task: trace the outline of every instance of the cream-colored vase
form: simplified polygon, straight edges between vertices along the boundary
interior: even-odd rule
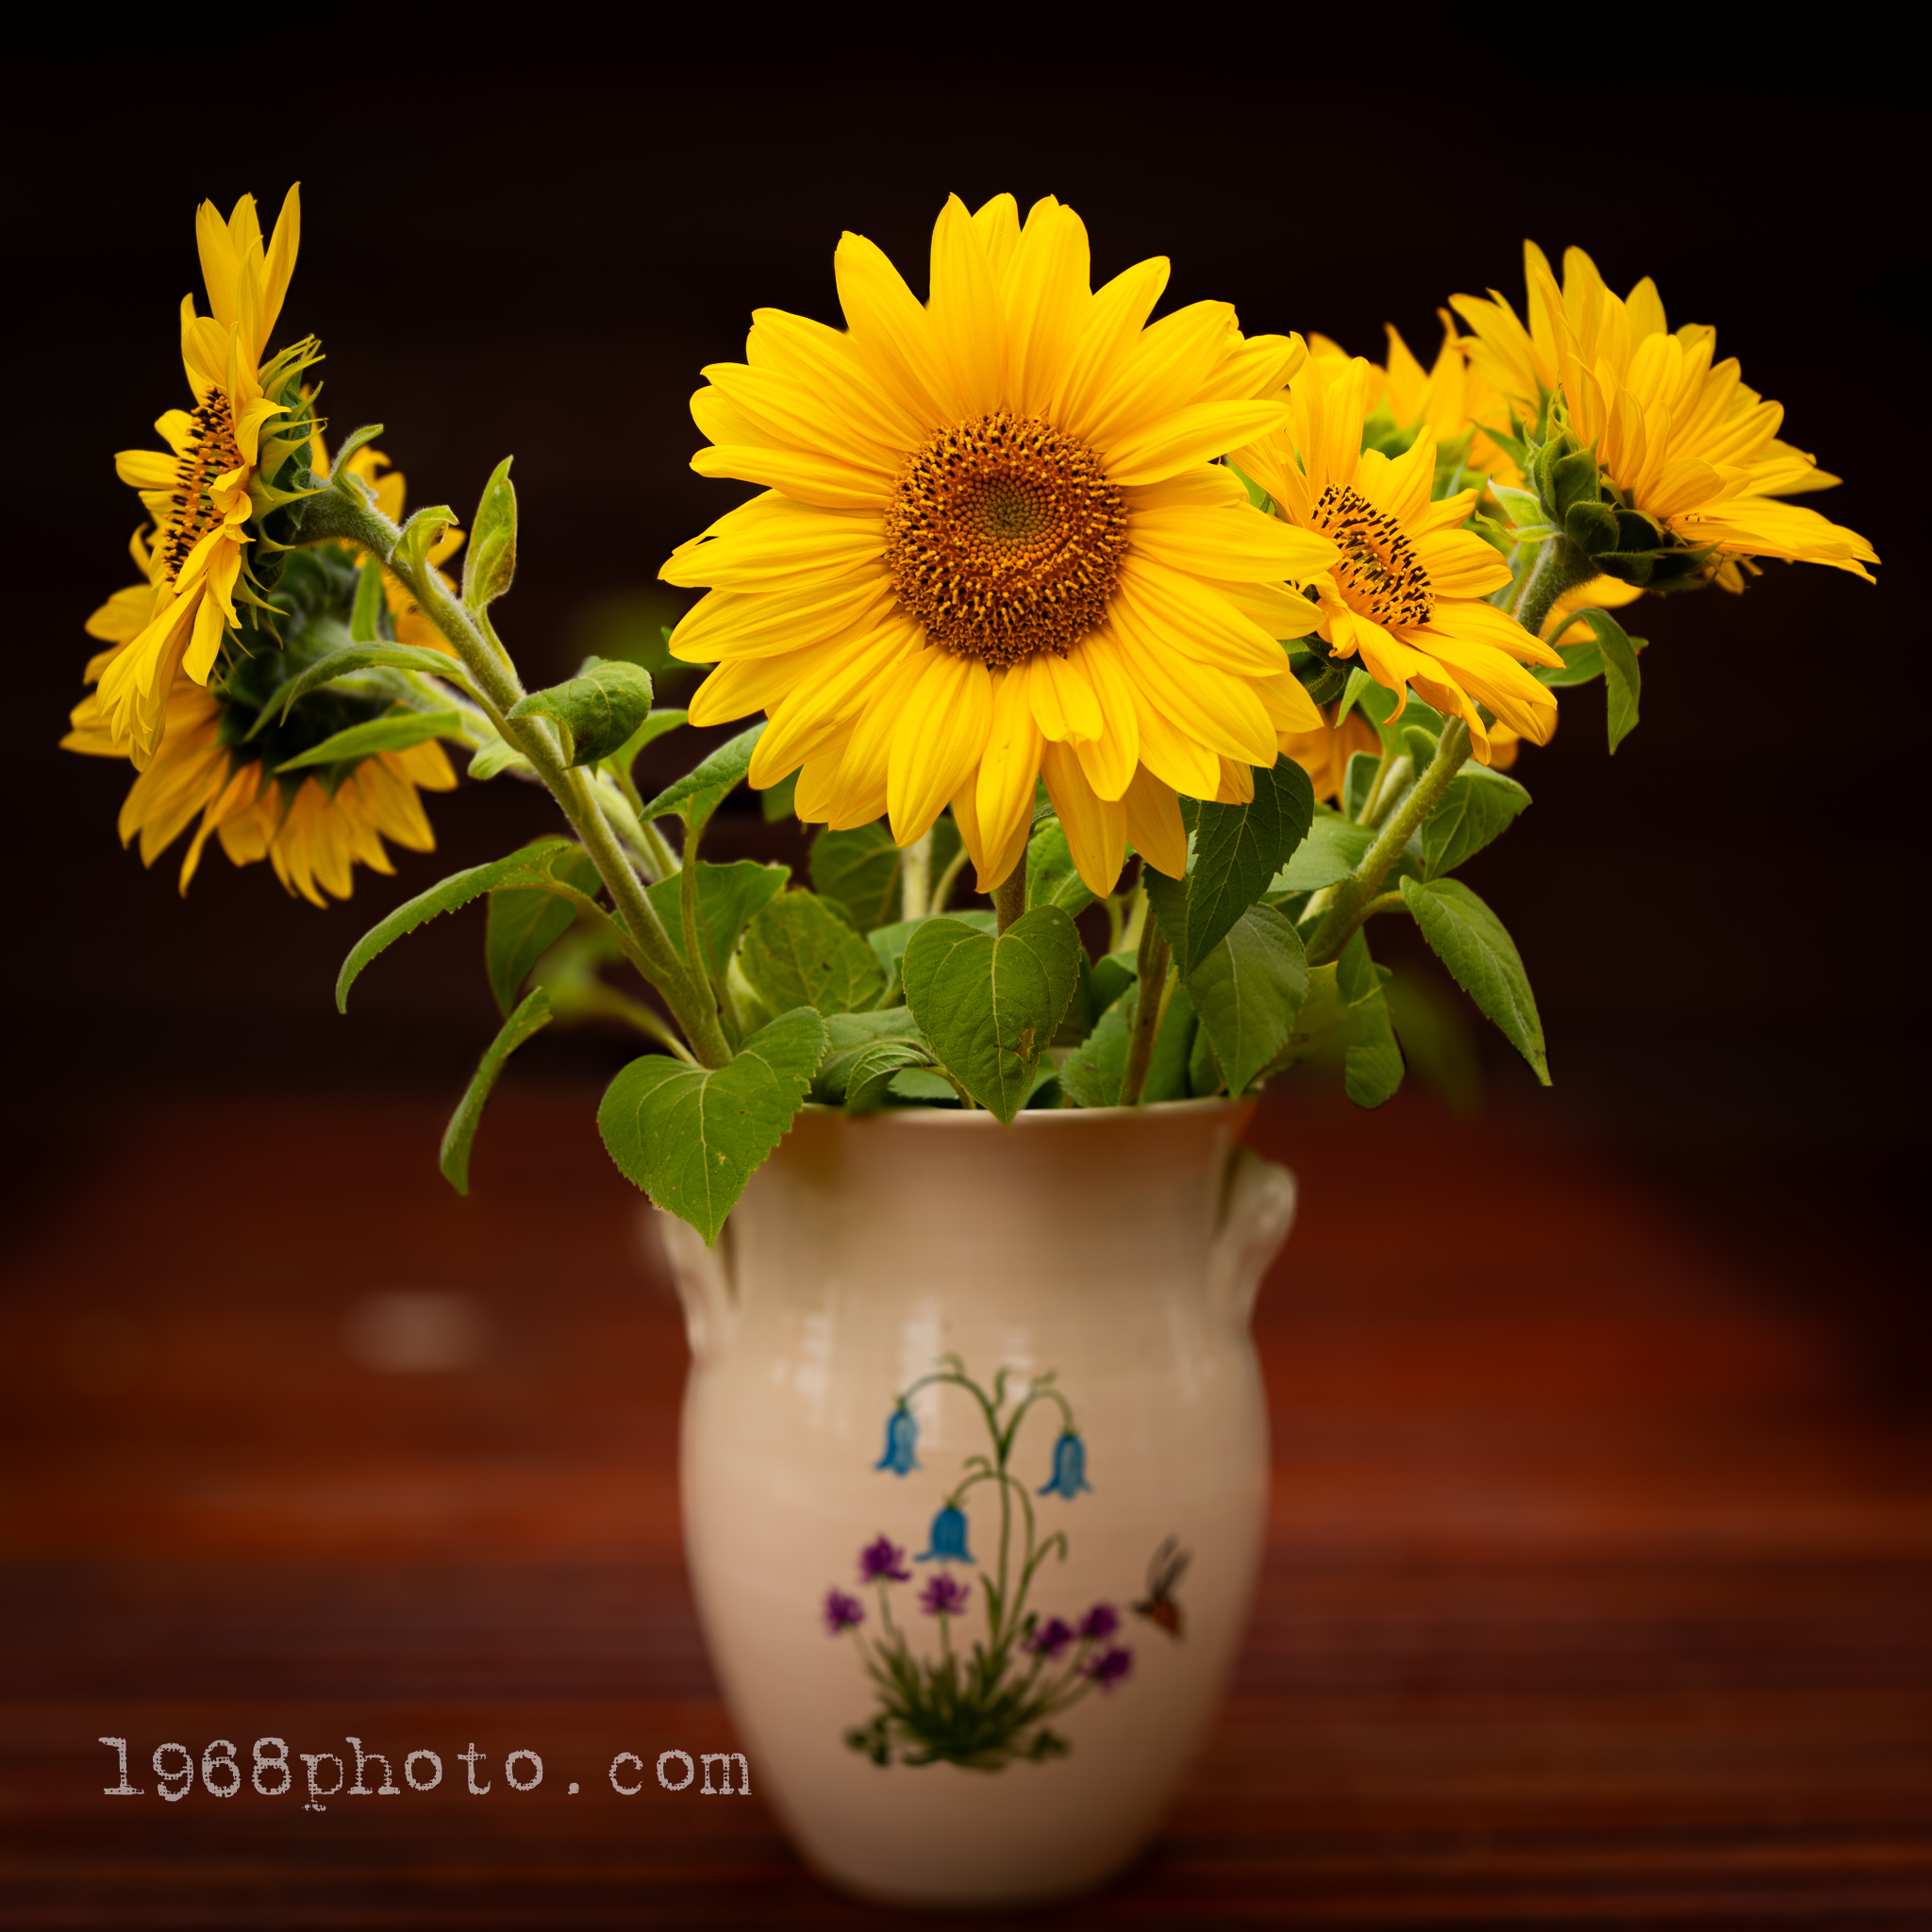
[[[756,1781],[811,1865],[835,1883],[881,1901],[953,1908],[1040,1902],[1094,1887],[1129,1863],[1152,1833],[1217,1703],[1241,1637],[1262,1545],[1268,1475],[1267,1413],[1247,1323],[1255,1291],[1293,1219],[1293,1177],[1237,1145],[1249,1107],[1208,1100],[1130,1109],[1026,1112],[1008,1130],[985,1113],[905,1110],[858,1123],[812,1108],[752,1181],[713,1251],[682,1222],[657,1217],[687,1311],[693,1359],[683,1411],[682,1490],[687,1546],[702,1622]],[[1005,1503],[1007,1666],[993,1691],[974,1693],[963,1669],[989,1637],[989,1587],[998,1584]],[[942,1642],[961,1660],[960,1701],[943,1704]],[[1001,1477],[996,1436],[1024,1403]],[[1021,1606],[1029,1508],[1036,1567]],[[913,1683],[908,1727],[887,1691]]]

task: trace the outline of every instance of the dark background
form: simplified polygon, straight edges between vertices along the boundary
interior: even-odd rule
[[[1070,92],[1071,42],[1026,80],[928,69],[730,70],[727,54],[650,65],[617,45],[399,87],[393,75],[239,110],[156,92],[156,76],[44,68],[8,102],[7,251],[23,324],[8,508],[14,735],[4,776],[17,870],[8,975],[15,1122],[37,1143],[56,1115],[142,1086],[400,1082],[455,1092],[493,1020],[479,964],[481,916],[438,922],[367,976],[349,1020],[331,1010],[336,964],[367,924],[435,877],[544,829],[548,801],[507,781],[430,800],[439,852],[398,855],[394,880],[358,871],[354,903],[322,913],[210,850],[188,902],[175,891],[180,846],[147,873],[112,830],[128,770],[55,749],[90,649],[82,619],[129,575],[124,546],[138,511],[110,461],[184,396],[175,309],[198,278],[191,222],[197,200],[257,193],[266,227],[291,177],[303,179],[305,242],[277,338],[318,332],[335,432],[376,419],[417,503],[472,504],[492,462],[514,451],[523,514],[520,574],[501,625],[533,686],[571,670],[616,599],[648,614],[657,564],[742,491],[694,477],[687,400],[706,361],[739,358],[750,309],[769,303],[836,321],[830,253],[843,225],[875,238],[923,291],[929,225],[945,193],[1058,192],[1087,219],[1097,281],[1149,252],[1174,258],[1167,304],[1231,298],[1249,330],[1320,330],[1376,358],[1391,320],[1426,361],[1448,294],[1497,287],[1521,306],[1520,240],[1588,246],[1615,287],[1656,275],[1672,320],[1710,320],[1753,387],[1787,405],[1786,436],[1849,480],[1812,503],[1871,537],[1891,572],[1877,591],[1836,571],[1774,564],[1743,599],[1708,592],[1639,606],[1630,627],[1648,636],[1642,724],[1612,762],[1604,750],[1600,689],[1566,697],[1559,737],[1517,767],[1538,805],[1469,874],[1515,931],[1542,1005],[1560,1113],[1640,1146],[1867,1162],[1898,1153],[1917,1117],[1916,937],[1907,904],[1919,758],[1907,715],[1920,605],[1911,585],[1907,334],[1907,151],[1889,97],[1829,68],[1748,74],[1728,58],[1661,88],[1605,68],[1590,93],[1523,75],[1268,66],[1265,37],[1218,67],[1095,71]],[[602,1072],[622,1046],[550,1036],[525,1051],[512,1078]],[[1491,1088],[1530,1099],[1527,1074],[1485,1026]],[[743,795],[721,842],[778,854]]]

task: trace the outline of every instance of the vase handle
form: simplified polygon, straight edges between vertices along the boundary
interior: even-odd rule
[[[1295,1218],[1298,1196],[1297,1179],[1289,1169],[1265,1159],[1244,1147],[1237,1147],[1230,1158],[1220,1224],[1209,1253],[1209,1291],[1232,1325],[1241,1330],[1247,1326],[1261,1280],[1286,1241]]]
[[[679,1217],[653,1207],[649,1211],[658,1241],[684,1310],[688,1341],[694,1361],[704,1363],[728,1344],[739,1322],[739,1298],[731,1271],[732,1230],[727,1221],[713,1247],[707,1247],[699,1232]]]

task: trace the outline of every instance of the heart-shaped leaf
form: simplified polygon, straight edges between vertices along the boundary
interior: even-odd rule
[[[1302,942],[1288,917],[1269,906],[1251,907],[1198,969],[1187,987],[1202,1028],[1208,1035],[1230,1095],[1239,1096],[1288,1041],[1307,990],[1307,969]]]
[[[815,1012],[801,1008],[786,1013],[749,1038],[731,1061],[716,1070],[691,1066],[665,1056],[646,1056],[631,1062],[612,1081],[598,1110],[599,1131],[615,1164],[658,1206],[687,1221],[711,1244],[751,1175],[780,1142],[804,1102],[825,1045],[825,1026]]]
[[[954,917],[932,918],[920,924],[905,950],[902,969],[908,1004],[941,1063],[972,1097],[1008,1124],[1024,1103],[1038,1060],[1055,1035],[1077,986],[1081,944],[1072,917],[1059,907],[1042,906],[1026,912],[1002,934],[992,935]]]

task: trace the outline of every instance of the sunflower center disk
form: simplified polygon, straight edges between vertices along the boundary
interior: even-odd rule
[[[1342,556],[1335,574],[1351,607],[1384,626],[1425,625],[1433,609],[1433,586],[1410,541],[1391,514],[1378,510],[1355,490],[1331,485],[1323,491],[1313,512],[1314,525],[1335,541]]]
[[[165,580],[172,582],[196,541],[221,520],[221,512],[212,501],[212,488],[219,477],[242,466],[242,458],[235,438],[227,398],[219,391],[211,391],[192,413],[190,447],[177,460],[173,502],[174,509],[159,546]]]
[[[1000,411],[941,430],[913,455],[885,515],[886,560],[902,605],[924,625],[930,642],[1000,669],[1044,651],[1062,656],[1102,624],[1127,544],[1124,492],[1109,481],[1095,452],[1039,419]]]

